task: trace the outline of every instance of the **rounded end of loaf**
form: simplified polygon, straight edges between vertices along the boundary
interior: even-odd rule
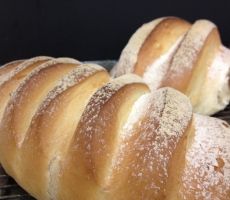
[[[181,173],[178,195],[182,199],[228,199],[230,196],[230,144],[230,129],[229,125],[225,121],[196,114],[194,114],[192,126],[193,126],[193,131],[190,138],[187,143],[185,157],[184,167]]]
[[[219,51],[215,57],[214,60],[207,73],[207,77],[203,82],[202,88],[201,89],[202,91],[200,97],[199,103],[194,106],[194,112],[207,115],[212,115],[226,108],[226,107],[229,103],[230,99],[230,87],[229,83],[230,65],[230,49],[227,48],[223,46],[220,46]]]
[[[213,114],[223,109],[230,101],[228,78],[229,80],[229,56],[228,49],[222,46],[218,30],[215,24],[207,20],[197,20],[193,25],[181,19],[170,17],[157,19],[149,23],[145,24],[135,32],[122,52],[119,60],[116,66],[111,70],[111,74],[115,77],[126,73],[132,72],[142,76],[144,80],[149,86],[153,90],[163,87],[172,87],[186,94],[190,99],[194,108],[195,112],[207,115]],[[217,74],[212,77],[213,72]]]

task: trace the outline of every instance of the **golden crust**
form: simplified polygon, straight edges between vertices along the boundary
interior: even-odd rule
[[[218,33],[216,33],[216,26],[212,23],[208,21],[204,20],[197,20],[193,25],[184,38],[172,59],[170,67],[167,73],[162,82],[162,86],[170,86],[184,93],[185,93],[191,80],[194,71],[196,67],[200,70],[199,61],[203,58],[200,56],[205,56],[204,62],[206,61],[206,67],[210,66],[210,63],[206,60],[211,59],[213,59],[213,54],[211,58],[208,58],[207,54],[202,54],[202,50],[207,46],[211,44],[214,41],[209,41],[209,37],[215,37],[211,40],[217,40],[218,45],[214,46],[215,47],[208,50],[213,51],[215,54],[220,45],[219,39],[218,37]]]
[[[128,43],[123,50],[120,57],[119,61],[113,69],[112,68],[111,74],[112,76],[117,77],[123,75],[127,73],[132,73],[134,70],[134,65],[136,64],[139,51],[140,50],[143,43],[147,38],[151,32],[156,26],[164,20],[166,19],[164,18],[161,18],[157,19],[152,21],[152,22],[142,25],[133,35],[128,42]]]
[[[3,79],[1,79],[0,86],[0,97],[1,95],[0,102],[0,106],[1,104],[0,111],[0,121],[1,119],[6,106],[11,94],[16,90],[20,83],[24,80],[26,76],[30,73],[37,67],[41,64],[52,58],[48,57],[36,57],[28,60],[26,60],[20,64],[8,73],[5,73],[5,75]]]
[[[180,183],[180,187],[178,191],[178,196],[182,199],[186,199],[190,200],[197,199],[201,199],[205,200],[212,199],[229,199],[230,195],[230,130],[229,125],[224,121],[217,119],[196,114],[194,114],[192,126],[193,126],[193,130],[191,138],[187,143],[186,151],[185,156],[185,163],[184,167],[181,171]]]
[[[62,155],[66,152],[66,147],[71,139],[80,117],[90,97],[94,91],[108,81],[109,77],[106,71],[102,68],[97,67],[97,68],[90,65],[81,65],[65,77],[62,80],[59,85],[49,92],[46,98],[40,106],[36,114],[33,118],[32,123],[27,133],[21,149],[21,155],[24,159],[20,163],[20,173],[17,180],[23,180],[21,185],[25,188],[38,199],[50,199],[53,194],[53,182],[55,179],[56,175],[53,169],[54,161],[58,162],[60,158],[63,159]],[[36,167],[36,171],[31,167],[35,165]],[[25,178],[22,177],[28,177],[28,179],[25,183]],[[37,160],[38,156],[42,159]],[[37,149],[33,147],[37,145]]]
[[[115,79],[111,79],[105,69],[97,65],[91,64],[81,64],[75,60],[67,58],[62,58],[51,60],[35,67],[32,71],[23,75],[27,76],[14,86],[15,90],[11,96],[0,124],[0,160],[7,173],[15,178],[18,183],[35,198],[44,200],[53,199],[90,199],[94,200],[109,199],[113,200],[164,199],[168,200],[177,199],[228,199],[230,188],[230,145],[230,126],[221,120],[192,114],[192,107],[187,97],[172,88],[164,88],[150,92],[148,87],[139,76],[131,74],[125,75]]]
[[[157,19],[143,25],[135,32],[122,52],[119,61],[113,69],[112,68],[111,74],[116,77],[117,77],[126,73],[134,72],[135,73],[142,76],[147,68],[149,68],[151,65],[171,48],[177,40],[182,38],[188,30],[190,26],[190,24],[184,20],[179,18],[173,17],[166,17]]]
[[[110,187],[112,199],[122,199],[124,196],[128,199],[164,199],[166,192],[166,184],[168,183],[170,174],[169,175],[168,167],[171,161],[175,151],[178,147],[183,137],[192,117],[192,108],[187,98],[176,91],[168,88],[164,88],[153,93],[142,96],[130,116],[133,119],[129,120],[123,129],[123,137],[118,147],[118,151],[111,168],[111,179],[112,179]]]
[[[122,127],[126,119],[132,105],[138,97],[149,91],[147,86],[138,78],[133,75],[126,75],[112,81],[104,86],[95,93],[90,100],[83,114],[79,123],[72,142],[70,144],[68,153],[62,161],[61,165],[60,178],[58,182],[58,189],[57,187],[58,194],[57,199],[70,199],[73,197],[81,199],[101,199],[105,195],[102,190],[106,190],[107,181],[105,175],[109,168],[112,157],[116,147],[116,142],[119,137],[119,131]],[[75,185],[80,185],[76,189]]]
[[[25,60],[15,60],[17,61],[13,61],[6,64],[0,67],[0,82],[4,82],[2,81],[6,79],[4,78],[8,76],[6,75],[11,72],[20,64]]]
[[[207,20],[198,20],[192,25],[185,21],[178,18],[166,17],[166,18],[154,20],[148,24],[152,29],[146,33],[145,29],[145,25],[139,28],[133,35],[121,54],[118,64],[112,69],[111,74],[116,77],[129,72],[133,72],[142,76],[144,80],[149,86],[153,90],[163,87],[171,87],[180,91],[188,96],[192,103],[195,112],[207,115],[211,115],[225,108],[228,104],[230,100],[229,74],[230,68],[230,50],[226,48],[222,45],[217,27],[211,22]],[[136,45],[136,40],[140,42],[142,40],[142,45]],[[216,74],[216,77],[210,75],[214,70]],[[142,34],[145,35],[138,40],[137,37]],[[154,26],[150,26],[150,24],[155,24]]]
[[[8,174],[15,175],[15,171],[17,171],[17,163],[9,165],[9,161],[13,163],[16,162],[15,158],[15,152],[21,145],[25,136],[25,134],[30,124],[32,117],[36,111],[39,105],[45,97],[49,90],[53,88],[63,76],[73,70],[77,65],[70,62],[69,64],[65,59],[65,63],[59,60],[54,60],[54,59],[40,65],[27,76],[20,84],[16,90],[11,96],[7,103],[0,127],[1,142],[0,149],[1,154],[0,154],[3,166],[7,165]],[[4,154],[7,157],[3,157]],[[8,138],[13,137],[10,139]]]
[[[142,76],[146,70],[148,68],[158,59],[164,54],[168,52],[169,50],[177,41],[182,39],[185,35],[191,26],[188,22],[179,18],[172,17],[168,17],[163,20],[155,27],[144,41],[138,53],[137,58],[137,62],[135,63],[134,70],[133,72],[137,74]]]

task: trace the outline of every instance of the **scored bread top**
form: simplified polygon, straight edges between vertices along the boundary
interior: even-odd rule
[[[153,90],[163,87],[171,87],[178,90],[188,96],[191,102],[195,112],[207,115],[211,115],[225,108],[229,102],[230,98],[230,88],[228,83],[230,66],[228,61],[229,56],[228,49],[222,45],[219,32],[215,24],[207,20],[198,20],[192,24],[182,19],[173,17],[166,17],[155,20],[140,27],[132,36],[122,52],[118,62],[111,71],[112,76],[116,77],[126,73],[132,72],[141,76],[148,85]],[[210,72],[218,68],[218,77],[216,74],[215,78],[210,78]],[[212,86],[212,92],[209,91]]]
[[[18,132],[22,133],[27,131],[24,129],[27,128],[34,113],[39,105],[40,101],[42,101],[44,97],[50,89],[52,89],[63,76],[71,71],[80,64],[79,62],[73,59],[61,58],[53,59],[44,63],[40,65],[29,74],[27,76],[18,87],[15,92],[13,92],[6,108],[6,113],[4,114],[4,118],[11,116],[11,123],[14,123],[14,135]],[[19,123],[16,121],[25,119],[24,123]],[[20,146],[23,141],[18,141]],[[6,118],[2,120],[7,120]],[[21,114],[24,113],[25,115]],[[49,81],[52,80],[52,82]]]
[[[81,137],[83,137],[85,142],[84,145],[85,151],[84,153],[86,156],[91,154],[92,152],[91,139],[97,130],[95,130],[95,126],[99,126],[106,127],[107,125],[106,124],[110,117],[112,113],[111,113],[106,116],[102,116],[100,119],[100,113],[102,113],[106,106],[111,100],[117,96],[119,91],[122,91],[122,88],[126,87],[130,84],[130,87],[136,83],[141,85],[141,89],[140,90],[144,92],[148,91],[148,87],[144,84],[142,79],[138,76],[132,74],[128,74],[123,76],[122,76],[113,80],[100,89],[93,95],[85,109],[81,119],[79,123],[79,127],[83,126],[85,128],[80,128],[78,129],[79,133],[75,135],[77,136],[82,135]],[[131,94],[123,94],[123,96],[130,96],[130,99],[127,98],[126,101],[131,101],[131,95],[134,95],[130,93]],[[93,157],[89,157],[88,164],[92,163],[95,158]],[[124,103],[126,102],[121,102],[121,98],[117,100],[118,105]],[[112,110],[117,106],[114,102],[114,108],[112,106]],[[92,173],[97,173],[94,168]],[[103,149],[107,148],[102,145],[101,148]],[[99,150],[98,152],[94,152],[95,154],[99,154]],[[103,141],[98,141],[99,143],[103,143]],[[120,116],[121,119],[124,116]],[[125,109],[129,110],[129,108]],[[105,119],[102,117],[106,117]],[[102,121],[105,120],[104,122]]]
[[[0,86],[0,90],[14,93],[5,100],[8,104],[0,125],[0,157],[1,163],[9,174],[36,199],[109,199],[113,200],[122,199],[186,199],[226,199],[230,193],[230,161],[229,152],[230,133],[229,125],[220,120],[192,114],[192,107],[187,97],[173,89],[165,88],[149,92],[149,88],[140,77],[130,74],[112,80],[105,69],[97,65],[91,64],[81,64],[77,61],[67,58],[40,61],[34,65],[24,69]],[[16,81],[16,77],[21,80],[7,89],[2,86],[7,83]],[[229,53],[226,49],[222,49],[221,59],[225,59]],[[221,74],[227,74],[212,65],[213,74],[216,70]],[[18,69],[14,65],[11,69]]]
[[[154,62],[158,62],[156,61],[162,57],[160,56],[167,54],[169,50],[171,50],[174,45],[174,49],[174,53],[180,43],[181,40],[185,35],[191,26],[192,25],[188,22],[182,19],[174,17],[167,17],[158,24],[151,32],[143,43],[138,53],[138,57],[134,67],[134,73],[143,76],[146,70],[146,68],[149,68]],[[174,44],[176,43],[177,45]]]
[[[37,115],[38,115],[43,112],[43,111],[52,100],[68,88],[69,88],[73,86],[82,81],[91,75],[92,75],[96,72],[101,71],[106,69],[96,64],[80,64],[80,66],[72,71],[71,73],[61,79],[59,83],[54,89],[49,92],[47,96],[45,101],[41,104],[36,114]]]
[[[111,159],[116,148],[120,130],[127,118],[127,116],[130,111],[132,105],[140,96],[149,91],[147,85],[143,83],[142,79],[135,75],[129,74],[112,80],[94,93],[87,105],[82,115],[80,120],[72,142],[70,144],[68,152],[62,162],[63,169],[61,171],[60,184],[58,188],[58,198],[63,199],[69,199],[71,192],[75,197],[80,199],[92,196],[99,198],[103,198],[104,194],[101,194],[101,189],[106,191],[106,187],[109,185],[106,174],[109,168]],[[80,186],[76,189],[72,189],[76,184]],[[68,184],[68,189],[64,191],[63,188]],[[64,169],[68,167],[68,171]]]
[[[14,89],[10,95],[3,98],[1,98],[0,102],[4,105],[5,103],[6,107],[5,109],[3,105],[1,108],[4,113],[1,121],[0,128],[0,132],[1,138],[0,142],[1,156],[2,165],[7,167],[8,172],[14,176],[17,170],[18,162],[17,164],[18,158],[16,152],[21,146],[32,118],[36,111],[39,105],[43,100],[45,96],[57,83],[63,76],[75,68],[79,63],[78,61],[74,61],[70,58],[69,65],[66,58],[64,60],[60,59],[53,59],[43,63],[37,66],[31,71],[24,74],[25,78],[13,86],[9,84],[10,88],[5,87],[1,88],[1,92],[9,92],[8,90],[12,88]],[[7,86],[8,82],[15,82],[11,79],[3,84]]]
[[[149,23],[147,23],[142,26],[133,34],[125,48],[123,50],[120,57],[119,61],[116,66],[112,69],[111,74],[116,77],[126,73],[134,72],[135,73],[142,76],[147,68],[159,59],[161,55],[167,53],[170,48],[174,45],[174,42],[177,42],[179,44],[178,40],[182,38],[191,26],[188,22],[182,19],[174,17],[163,17],[165,18],[160,18],[153,21]]]
[[[39,56],[37,57],[36,57],[26,60],[22,62],[15,68],[11,71],[9,73],[5,74],[5,76],[3,80],[1,80],[0,84],[2,84],[7,81],[11,79],[18,74],[24,70],[26,70],[28,68],[32,67],[34,65],[36,66],[43,63],[44,62],[54,58],[50,57],[44,56]]]
[[[121,139],[116,156],[114,157],[113,164],[110,171],[111,184],[111,188],[113,195],[117,195],[118,199],[125,195],[128,198],[135,197],[137,199],[161,199],[165,194],[165,185],[168,180],[168,166],[176,148],[190,122],[192,115],[192,108],[187,98],[171,88],[163,88],[155,92],[144,95],[138,99],[134,105],[127,121],[123,127]],[[130,185],[129,183],[135,183],[134,185]]]
[[[4,65],[0,67],[0,81],[1,83],[6,75],[7,77],[6,73],[7,74],[13,70],[20,64],[26,60],[17,60],[15,61],[14,61],[7,63]]]
[[[146,67],[144,74],[143,72],[143,77],[144,81],[148,84],[152,91],[153,90],[157,89],[161,86],[162,82],[167,74],[170,67],[171,61],[177,49],[179,48],[180,44],[184,37],[184,34],[177,39],[177,40],[168,50],[165,54],[162,55],[157,59],[150,65]]]
[[[191,78],[192,74],[192,72],[196,63],[199,58],[200,53],[208,37],[211,33],[216,27],[212,22],[205,20],[197,20],[191,27],[185,36],[181,43],[179,47],[172,58],[170,65],[170,67],[167,72],[167,73],[162,81],[161,87],[164,86],[170,86],[180,91],[185,92]]]
[[[19,178],[25,176],[29,178],[25,185],[22,181],[22,186],[26,187],[35,197],[42,197],[42,199],[49,199],[49,195],[53,196],[54,190],[52,189],[57,187],[57,183],[52,183],[57,179],[57,175],[54,169],[59,168],[58,161],[64,159],[62,156],[65,155],[66,150],[73,135],[81,115],[90,97],[95,91],[109,80],[109,76],[105,69],[95,64],[81,64],[69,73],[64,76],[57,84],[46,96],[33,117],[32,121],[26,135],[20,150],[21,152],[21,156],[24,158],[17,167],[20,168]],[[37,166],[36,171],[31,170],[31,163]],[[41,159],[37,161],[36,157],[41,157]],[[37,188],[39,188],[39,192],[37,192]]]
[[[36,68],[30,73],[26,76],[26,77],[20,84],[17,89],[13,94],[12,92],[12,99],[16,99],[13,101],[17,101],[17,97],[26,85],[30,79],[31,80],[34,76],[35,77],[44,70],[50,67],[60,64],[72,64],[76,65],[76,66],[80,64],[80,62],[74,59],[70,58],[57,58],[48,61],[40,65]],[[31,84],[36,84],[36,82],[35,82]]]
[[[117,77],[123,75],[127,73],[132,73],[134,69],[134,65],[136,64],[138,56],[139,50],[140,50],[143,43],[151,32],[159,23],[165,19],[166,18],[160,18],[155,20],[154,20],[151,22],[143,25],[133,34],[125,48],[123,50],[121,54],[120,60],[117,64],[112,70],[111,72],[112,76],[116,76]]]
[[[41,56],[39,57],[32,58],[30,59],[25,61],[18,65],[14,68],[4,75],[0,81],[0,97],[1,95],[0,102],[1,105],[0,110],[0,121],[8,101],[10,99],[10,95],[16,90],[19,85],[24,79],[29,74],[37,67],[41,64],[51,59],[50,57]]]

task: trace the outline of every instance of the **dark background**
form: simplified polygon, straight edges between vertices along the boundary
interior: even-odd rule
[[[0,64],[15,59],[32,57],[38,55],[63,56],[73,57],[80,60],[111,59],[117,59],[122,49],[127,42],[132,33],[142,24],[156,18],[169,15],[181,17],[191,21],[201,18],[209,19],[218,25],[224,44],[230,46],[230,0],[211,1],[180,0],[172,1],[168,0],[146,1],[116,1],[102,0],[104,1],[62,0],[0,0]]]

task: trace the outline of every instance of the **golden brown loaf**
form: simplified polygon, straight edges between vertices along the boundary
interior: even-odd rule
[[[230,129],[228,124],[224,121],[192,113],[192,107],[187,97],[173,89],[164,88],[151,92],[139,76],[128,74],[112,80],[105,69],[95,64],[83,64],[73,59],[65,58],[36,57],[28,60],[11,62],[0,69],[0,91],[1,97],[0,110],[0,161],[6,172],[15,179],[17,183],[37,199],[44,200],[52,199],[63,200],[152,200],[156,199],[161,200],[204,200],[215,199],[226,200],[230,198]]]
[[[210,115],[225,108],[228,104],[230,99],[229,76],[230,62],[230,50],[222,45],[217,27],[211,22],[206,20],[198,20],[192,25],[186,21],[175,17],[165,17],[153,21],[142,26],[135,32],[122,52],[118,63],[113,69],[111,73],[115,77],[128,73],[134,73],[140,75],[152,90],[166,86],[175,88],[188,96],[191,101],[195,112],[203,114]]]

